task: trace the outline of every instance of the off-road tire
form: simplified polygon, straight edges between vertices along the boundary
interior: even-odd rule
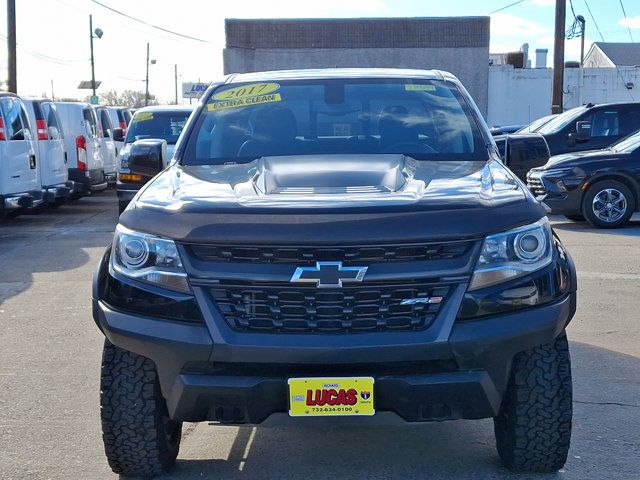
[[[631,190],[624,184],[618,181],[612,180],[603,180],[589,187],[583,198],[582,210],[583,214],[590,224],[598,228],[620,228],[626,225],[634,212],[635,206],[635,199]],[[617,190],[623,194],[627,203],[625,214],[615,221],[609,222],[601,220],[594,212],[592,206],[594,198],[601,192],[607,189],[613,189]]]
[[[576,222],[582,222],[586,221],[585,217],[581,214],[572,214],[570,215],[564,215],[565,218],[571,221]]]
[[[165,401],[161,394],[154,363],[149,359],[125,350],[105,341],[102,358],[100,403],[104,447],[108,462],[114,473],[129,476],[151,477],[167,471],[174,465],[179,449],[182,423],[173,421],[168,418]]]
[[[545,473],[554,472],[562,468],[566,461],[570,444],[572,415],[572,386],[570,357],[566,335],[564,332],[551,343],[542,345],[520,353],[514,357],[510,380],[498,416],[493,419],[498,453],[504,465],[511,470],[518,472]]]

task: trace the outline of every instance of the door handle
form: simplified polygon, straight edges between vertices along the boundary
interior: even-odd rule
[[[30,169],[35,169],[36,167],[36,155],[31,154],[31,155],[28,156]]]

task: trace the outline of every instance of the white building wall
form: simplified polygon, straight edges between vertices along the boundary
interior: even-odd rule
[[[551,102],[551,86],[552,70],[544,68],[538,69],[516,69],[509,65],[502,65],[489,67],[488,98],[488,109],[487,122],[489,126],[503,125],[526,124],[542,116],[549,114]]]
[[[524,124],[550,113],[552,84],[552,69],[515,69],[509,65],[489,67],[488,100],[489,100],[487,122],[490,126]],[[565,69],[564,82],[564,108],[567,109],[588,103],[599,103],[640,101],[640,68],[632,67],[621,67],[617,68],[585,68],[582,80],[580,68]],[[633,88],[627,90],[626,83],[633,83]]]

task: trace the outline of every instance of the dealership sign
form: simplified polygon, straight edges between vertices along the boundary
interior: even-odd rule
[[[208,83],[201,83],[184,82],[182,85],[182,98],[200,98],[206,91],[210,84]]]

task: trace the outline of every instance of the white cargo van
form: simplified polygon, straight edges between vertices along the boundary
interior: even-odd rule
[[[31,133],[31,128],[24,104],[18,96],[10,93],[0,93],[0,219],[5,217],[12,212],[17,212],[22,209],[39,206],[43,203],[43,194],[38,175],[38,163],[36,155],[36,145]]]
[[[48,204],[62,204],[74,191],[74,182],[68,179],[67,162],[62,130],[55,106],[49,99],[23,99],[33,131],[32,135],[36,140],[37,148],[36,152],[40,182],[41,187],[44,193],[44,201]]]
[[[131,113],[127,107],[115,106],[108,106],[104,108],[106,108],[109,114],[111,121],[112,125],[116,128],[122,129],[123,133],[123,137],[126,137],[126,133],[129,123],[131,119]],[[124,145],[124,142],[116,141],[116,147],[118,156],[119,155]]]
[[[106,189],[108,185],[104,173],[104,164],[99,137],[99,130],[98,121],[94,107],[88,103],[78,102],[54,102],[64,134],[64,143],[67,156],[67,163],[69,179],[82,185],[80,191],[74,194],[76,198],[82,195],[95,191]]]
[[[118,123],[114,125],[106,107],[96,107],[96,113],[98,118],[99,134],[99,139],[101,146],[104,164],[104,170],[105,178],[110,185],[115,185],[116,181],[117,163],[118,150],[113,139],[113,129],[118,127]]]

